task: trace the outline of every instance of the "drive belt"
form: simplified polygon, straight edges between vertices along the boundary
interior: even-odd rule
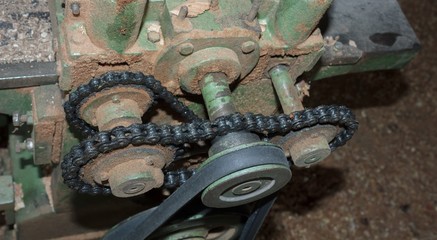
[[[268,145],[262,145],[245,148],[239,151],[229,153],[209,163],[189,179],[162,203],[156,208],[135,215],[119,224],[109,231],[104,238],[106,240],[126,239],[133,240],[143,240],[148,237],[188,203],[202,192],[208,186],[218,180],[234,172],[256,166],[268,164],[276,164],[285,166],[289,166],[288,162],[280,148]],[[258,229],[274,200],[272,200],[256,209],[247,222],[250,226],[245,226],[242,235],[249,237],[256,234],[248,233]],[[243,237],[245,240],[250,238]]]

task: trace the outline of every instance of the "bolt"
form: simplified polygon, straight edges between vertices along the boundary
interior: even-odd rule
[[[180,20],[184,20],[188,15],[188,7],[186,6],[182,6],[180,9],[180,10],[177,17]]]
[[[179,49],[179,53],[184,56],[187,56],[192,54],[194,50],[194,48],[193,44],[189,43],[184,43],[180,45]]]
[[[248,42],[244,42],[241,46],[241,49],[243,53],[248,54],[254,51],[256,47],[256,46],[255,42],[251,41],[246,41]]]
[[[25,144],[26,150],[30,151],[34,149],[34,143],[32,138],[29,138],[25,140]]]
[[[17,127],[21,125],[20,116],[21,115],[17,112],[14,112],[12,116],[12,118],[13,126]]]
[[[32,138],[29,138],[22,142],[17,141],[15,147],[16,152],[19,153],[23,151],[21,150],[25,150],[32,151],[34,148],[34,143]]]
[[[73,2],[70,7],[71,7],[72,14],[75,16],[79,16],[80,14],[80,4],[77,2]]]
[[[12,118],[13,126],[18,127],[24,124],[25,123],[29,125],[33,123],[33,119],[30,111],[26,114],[21,114],[17,111],[13,113]]]
[[[261,5],[261,0],[254,0],[252,4],[252,6],[249,13],[246,18],[247,21],[249,22],[253,22],[255,20],[258,13],[259,9]]]
[[[334,44],[334,50],[339,51],[343,48],[343,43],[338,41]]]
[[[114,95],[114,97],[113,95],[111,99],[114,104],[116,104],[120,103],[120,100],[118,95]]]
[[[140,183],[136,182],[128,185],[124,187],[123,187],[122,191],[126,194],[136,194],[142,191],[146,188],[146,184],[144,183]]]
[[[148,31],[148,40],[154,43],[159,42],[160,40],[160,33],[154,31],[150,31],[149,33]]]

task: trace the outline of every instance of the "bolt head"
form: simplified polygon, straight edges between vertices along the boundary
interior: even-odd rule
[[[184,43],[180,45],[179,49],[179,53],[184,56],[186,56],[190,55],[194,52],[194,48],[193,44],[189,43]]]
[[[149,32],[148,33],[148,40],[154,43],[159,42],[161,37],[159,32],[151,31]]]
[[[72,14],[75,16],[79,16],[80,14],[80,4],[77,2],[73,2],[70,7],[71,7]]]
[[[30,151],[34,149],[34,143],[33,139],[30,138],[26,139],[25,144],[25,146],[26,150]]]
[[[334,44],[334,49],[337,50],[341,50],[343,47],[343,43],[338,41]]]
[[[252,52],[256,49],[256,43],[252,41],[247,41],[242,44],[241,49],[243,53],[248,54]]]
[[[21,125],[20,118],[20,114],[18,112],[14,112],[12,116],[12,118],[13,126],[18,127]]]

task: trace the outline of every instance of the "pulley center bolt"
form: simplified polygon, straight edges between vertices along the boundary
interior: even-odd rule
[[[121,197],[129,197],[141,194],[146,192],[154,188],[161,186],[164,180],[164,175],[160,169],[148,166],[141,160],[136,161],[132,161],[121,164],[113,168],[110,172],[108,181],[112,192],[114,196]]]
[[[261,181],[257,180],[255,181],[251,181],[241,184],[237,186],[232,189],[232,193],[235,195],[243,195],[248,194],[255,191],[261,187],[263,183]]]

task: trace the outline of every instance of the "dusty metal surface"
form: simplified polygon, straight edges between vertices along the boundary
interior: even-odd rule
[[[173,153],[171,149],[157,146],[137,147],[131,146],[131,147],[112,152],[96,159],[86,167],[83,173],[83,179],[93,185],[97,184],[111,186],[112,194],[118,197],[130,197],[146,193],[152,189],[161,187],[164,181],[164,175],[161,169],[169,163],[173,158]]]
[[[146,90],[138,88],[124,86],[126,87],[118,87],[104,90],[96,94],[89,99],[80,107],[79,111],[84,120],[90,124],[98,127],[100,131],[110,130],[118,126],[128,126],[135,123],[140,123],[142,122],[141,118],[148,109],[152,102],[152,99],[149,92]]]
[[[43,85],[47,85],[57,83],[58,79],[58,76],[56,63],[52,62],[37,63],[27,63],[5,64],[0,64],[0,89],[17,88]]]
[[[62,94],[58,86],[54,85],[49,85],[47,86],[42,86],[34,88],[32,94],[32,106],[33,110],[32,123],[33,128],[32,137],[35,146],[32,150],[35,164],[38,165],[54,163],[59,163],[61,156],[62,143],[65,120],[65,115],[62,106]]]

